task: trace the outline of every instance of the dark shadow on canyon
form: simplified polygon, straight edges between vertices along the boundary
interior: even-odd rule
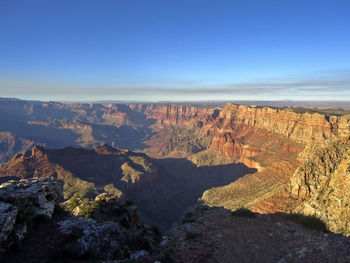
[[[10,160],[17,151],[13,151],[14,142],[17,142],[16,149],[21,150],[30,148],[19,140],[23,139],[31,141],[31,145],[41,145],[51,149],[59,148],[67,146],[82,147],[90,149],[103,143],[106,143],[114,147],[125,148],[135,151],[144,149],[146,146],[144,142],[154,135],[150,126],[154,124],[156,120],[147,117],[145,113],[132,110],[128,105],[116,105],[117,111],[126,118],[119,123],[105,117],[110,109],[104,105],[94,104],[72,104],[29,102],[13,100],[1,100],[0,105],[0,133],[12,133],[10,134],[0,134],[0,154],[4,155],[2,162]]]
[[[136,203],[140,211],[142,219],[149,224],[155,225],[162,231],[167,230],[173,223],[177,222],[187,208],[194,205],[202,195],[204,191],[213,187],[217,187],[227,185],[245,175],[251,173],[255,173],[256,169],[249,168],[243,164],[239,163],[235,163],[223,165],[213,166],[198,167],[190,161],[186,159],[155,159],[158,169],[158,177],[154,182],[140,187],[136,186],[127,191],[127,196]]]
[[[133,200],[138,207],[143,221],[151,225],[156,225],[162,232],[167,229],[182,216],[184,212],[188,207],[193,206],[205,191],[213,187],[217,187],[227,185],[249,173],[255,173],[256,169],[249,168],[243,164],[239,163],[235,163],[213,166],[206,166],[198,167],[193,163],[187,159],[152,159],[157,171],[155,174],[145,174],[140,182],[132,183],[127,183],[120,180],[122,174],[121,165],[126,161],[115,155],[109,155],[99,154],[92,150],[80,149],[75,149],[71,147],[67,147],[63,149],[53,150],[46,150],[50,160],[54,163],[58,164],[66,170],[71,172],[76,177],[82,180],[93,183],[100,188],[108,184],[114,184],[116,188],[120,189],[125,193],[127,198]],[[142,168],[130,163],[137,170],[142,170]],[[145,158],[148,157],[141,153],[138,156]]]

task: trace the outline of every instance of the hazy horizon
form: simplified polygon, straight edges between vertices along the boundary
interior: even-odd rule
[[[166,101],[128,100],[78,100],[74,101],[54,100],[27,100],[13,97],[13,98],[0,97],[0,101],[5,100],[14,100],[23,101],[31,103],[51,103],[74,104],[86,103],[91,104],[148,104],[171,105],[175,105],[210,106],[221,107],[229,103],[238,105],[276,107],[301,108],[333,109],[350,110],[350,100],[180,100]]]

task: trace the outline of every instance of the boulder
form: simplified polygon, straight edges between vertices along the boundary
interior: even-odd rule
[[[43,215],[51,217],[53,213],[55,205],[59,200],[63,198],[63,182],[59,180],[48,178],[32,178],[30,179],[25,179],[17,181],[12,180],[0,185],[0,201],[6,202],[15,205],[19,210],[19,214],[28,213],[27,209],[30,209],[31,216]]]
[[[89,255],[95,258],[113,259],[118,256],[120,247],[118,243],[119,235],[119,227],[117,223],[111,222],[98,223],[94,220],[90,218],[86,219],[82,217],[72,217],[64,221],[58,223],[61,232],[66,235],[72,237],[72,242],[66,244],[66,251],[74,256],[80,257],[85,255]]]
[[[0,185],[0,255],[14,244],[20,242],[25,236],[27,232],[27,225],[36,217],[40,215],[49,217],[51,218],[54,211],[55,204],[63,197],[63,182],[55,179],[39,179],[34,178],[15,181],[9,181]]]

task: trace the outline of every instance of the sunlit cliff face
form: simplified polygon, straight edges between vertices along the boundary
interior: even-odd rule
[[[141,206],[150,208],[141,212],[154,214],[166,208],[161,202],[148,206],[153,198],[182,203],[176,209],[176,216],[180,215],[185,207],[193,203],[201,196],[205,203],[212,206],[222,206],[233,209],[243,206],[262,213],[299,210],[303,200],[288,190],[295,181],[291,180],[312,154],[317,154],[316,146],[327,149],[332,142],[341,141],[348,146],[350,135],[350,115],[329,116],[317,113],[297,113],[292,109],[280,109],[264,107],[251,107],[228,104],[224,107],[200,107],[177,105],[139,104],[120,105],[108,104],[71,104],[47,103],[32,105],[26,102],[8,102],[1,103],[0,108],[8,111],[11,116],[1,116],[3,125],[0,137],[2,142],[1,155],[2,160],[7,160],[21,150],[31,148],[34,144],[54,148],[70,145],[77,147],[93,148],[105,142],[115,147],[141,151],[152,157],[152,173],[133,160],[123,162],[117,167],[111,168],[105,158],[112,158],[97,149],[99,176],[91,174],[92,181],[85,178],[87,183],[80,184],[74,181],[73,185],[83,187],[86,191],[100,187],[99,183],[103,180],[103,185],[114,183],[123,191],[139,201]],[[16,163],[31,156],[39,157],[40,150],[14,158],[10,171],[21,171],[29,176],[44,174],[48,176],[50,169],[56,174],[65,174],[65,178],[76,176],[71,165],[58,169],[52,158],[44,154],[39,162],[33,160],[25,165],[16,167]],[[231,167],[232,163],[240,163],[245,165],[243,173]],[[82,157],[81,159],[88,162],[83,167],[90,167],[94,160]],[[111,177],[106,171],[118,171],[116,179]],[[132,187],[118,186],[119,182],[131,183]],[[166,185],[175,185],[172,191],[166,190]],[[82,169],[80,174],[90,174],[91,169],[87,172]],[[336,169],[338,175],[347,169]],[[148,195],[151,188],[157,196]],[[302,181],[298,183],[303,190],[302,184],[310,184]],[[125,152],[120,154],[127,156],[133,154]],[[153,176],[144,176],[145,171]]]

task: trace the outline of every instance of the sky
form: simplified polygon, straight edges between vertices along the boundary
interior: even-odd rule
[[[194,100],[350,100],[350,0],[227,0],[158,0],[49,0],[0,0],[0,97],[14,97],[26,99],[66,101],[109,100],[171,101]]]

